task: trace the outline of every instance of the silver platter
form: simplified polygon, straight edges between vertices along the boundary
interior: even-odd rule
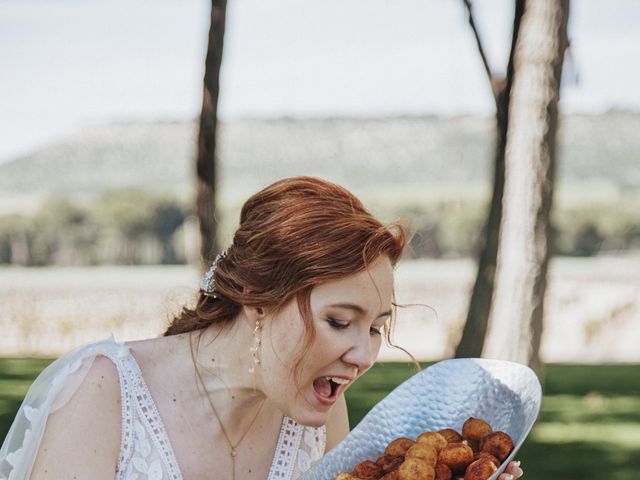
[[[408,437],[414,439],[422,432],[451,428],[461,432],[463,422],[470,417],[481,418],[489,422],[495,431],[504,431],[512,437],[515,448],[507,459],[489,480],[495,480],[520,448],[536,420],[540,408],[542,392],[538,379],[531,369],[523,365],[506,361],[483,359],[454,359],[439,362],[409,378],[381,400],[345,438],[299,479],[304,480],[333,480],[342,471],[350,472],[356,464],[367,459],[374,460],[379,456],[390,441],[398,437]]]

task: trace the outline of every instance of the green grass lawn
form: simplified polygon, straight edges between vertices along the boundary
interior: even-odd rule
[[[637,480],[640,476],[640,365],[548,365],[545,372],[542,414],[518,455],[525,470],[525,478],[532,480]],[[347,394],[352,426],[358,423],[368,410],[398,384],[414,373],[414,367],[395,363],[378,364],[354,385]],[[14,415],[32,379],[48,364],[50,360],[26,359],[0,359],[0,438],[4,438]]]
[[[559,479],[564,480],[638,480],[640,476],[640,365],[547,365],[543,382],[544,395],[541,416],[518,454],[524,468],[526,479],[537,480]],[[359,422],[369,409],[397,384],[414,373],[414,367],[395,363],[378,364],[352,386],[347,394],[352,427]]]

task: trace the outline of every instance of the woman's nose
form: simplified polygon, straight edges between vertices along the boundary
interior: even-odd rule
[[[371,340],[370,336],[368,336],[364,341],[361,337],[347,350],[343,356],[343,361],[349,364],[357,367],[359,376],[371,367],[377,358],[378,352]]]

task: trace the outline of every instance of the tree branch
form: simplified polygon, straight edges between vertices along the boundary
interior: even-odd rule
[[[474,18],[471,4],[471,0],[462,0],[465,5],[468,13],[468,21],[471,28],[474,34],[479,52],[486,72],[491,85],[492,92],[497,103],[497,96],[498,92],[496,87],[498,82],[492,72],[487,59],[484,48],[482,44],[478,30],[476,26]]]

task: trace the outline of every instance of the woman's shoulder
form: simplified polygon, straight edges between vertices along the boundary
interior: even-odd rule
[[[153,386],[157,384],[164,384],[170,376],[173,381],[177,381],[185,375],[192,372],[193,365],[190,353],[191,346],[188,334],[176,335],[126,342],[125,346],[139,368],[146,384],[153,390]]]
[[[165,358],[169,355],[178,351],[182,351],[189,342],[189,333],[183,334],[164,336],[126,342],[122,344],[129,350],[133,351],[135,358],[142,361],[155,359],[159,357]]]
[[[107,471],[115,472],[120,446],[121,400],[119,376],[116,365],[108,356],[111,352],[106,351],[95,356],[82,379],[76,379],[77,387],[67,393],[69,398],[66,402],[61,398],[54,399],[51,411],[46,422],[46,426],[34,466],[32,478],[99,478],[98,473]]]
[[[113,425],[113,419],[120,416],[120,404],[121,400],[118,368],[111,358],[101,353],[95,357],[78,387],[69,400],[61,409],[60,413],[63,417],[65,412],[75,418],[83,418],[90,422],[103,423],[107,425]]]

